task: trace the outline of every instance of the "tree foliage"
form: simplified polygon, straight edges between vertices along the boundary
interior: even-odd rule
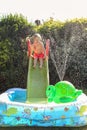
[[[26,42],[23,40],[27,37],[26,36],[33,34],[31,33],[34,33],[33,25],[28,23],[26,19],[21,15],[14,15],[10,14],[10,15],[3,17],[0,22],[0,73],[1,71],[0,76],[1,86],[4,87],[4,86],[6,87],[5,89],[9,87],[24,87],[26,86],[25,81],[27,76],[26,74],[27,62],[26,51],[27,47],[26,46]]]

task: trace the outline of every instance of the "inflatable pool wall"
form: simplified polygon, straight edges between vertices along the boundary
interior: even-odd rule
[[[53,102],[49,103],[35,103],[27,104],[26,101],[26,89],[13,88],[8,90],[4,93],[0,95],[0,125],[1,127],[6,126],[35,126],[52,127],[52,126],[59,127],[57,126],[77,127],[87,125],[87,96],[83,93],[75,100],[77,101],[66,103],[60,103],[58,104]],[[20,94],[21,92],[21,96]]]

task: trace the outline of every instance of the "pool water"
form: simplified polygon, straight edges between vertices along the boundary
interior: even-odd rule
[[[11,92],[11,90],[6,92],[8,92],[8,98],[11,100],[9,101],[20,102],[25,102],[26,100],[26,89],[16,88],[14,90],[13,88]]]
[[[10,91],[7,91],[9,100],[15,102],[19,102],[26,103],[24,102],[29,103],[38,103],[41,104],[39,103],[43,104],[47,103],[47,98],[30,98],[30,101],[27,101],[27,94],[26,89],[18,88],[14,88],[16,89],[10,89]]]

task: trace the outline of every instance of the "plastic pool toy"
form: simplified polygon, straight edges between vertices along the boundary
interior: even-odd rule
[[[72,86],[74,85],[67,81],[61,81],[57,83],[56,82],[55,86],[51,85],[48,86],[46,92],[46,94],[48,98],[48,102],[52,102],[53,101],[57,103],[71,102],[72,101],[76,100],[77,97],[82,94],[82,90],[78,90],[74,88],[76,87]]]

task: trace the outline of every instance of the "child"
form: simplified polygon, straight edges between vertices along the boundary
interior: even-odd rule
[[[39,34],[35,34],[33,37],[32,35],[31,42],[32,43],[30,49],[31,47],[30,57],[31,55],[34,59],[34,64],[33,66],[35,69],[37,62],[38,59],[40,62],[40,68],[42,68],[43,64],[43,59],[46,57],[45,50],[42,40],[41,36]]]

